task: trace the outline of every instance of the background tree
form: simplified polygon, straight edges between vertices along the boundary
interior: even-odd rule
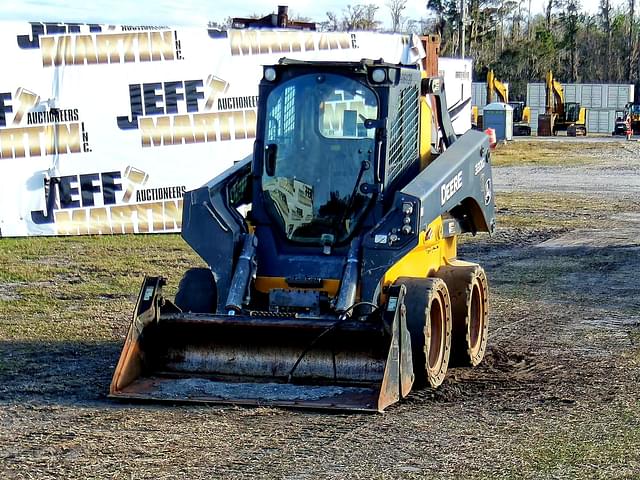
[[[531,14],[532,0],[464,0],[467,14],[465,25],[465,54],[473,60],[475,81],[485,81],[488,69],[493,69],[500,80],[510,84],[511,98],[525,97],[527,82],[542,82],[550,69],[561,82],[610,83],[636,83],[636,92],[640,95],[640,42],[636,14],[636,0],[600,0],[597,13],[583,12],[581,0],[545,0],[536,2],[543,7],[537,14]],[[458,32],[460,21],[460,0],[425,0],[424,18],[405,18],[407,0],[384,0],[391,16],[391,31],[422,34],[438,33],[441,37],[441,56],[458,56],[460,51]],[[382,23],[375,18],[380,8],[375,4],[364,4],[345,5],[341,12],[327,12],[326,19],[318,24],[323,31],[368,30],[379,30]],[[224,23],[211,22],[212,27],[225,28]]]
[[[403,22],[402,12],[406,9],[407,0],[391,0],[386,4],[390,12],[392,27],[392,32],[398,32]]]
[[[345,9],[343,9],[342,30],[350,31],[357,30],[368,30],[372,31],[377,30],[381,23],[375,19],[375,15],[379,7],[374,4],[358,4],[353,6],[347,5]]]
[[[324,31],[336,31],[340,30],[340,21],[337,14],[333,12],[329,11],[330,12],[326,12],[327,20],[320,23],[320,29]]]
[[[637,55],[636,55],[634,42],[635,22],[634,20],[635,16],[635,0],[628,0],[628,25],[627,48],[627,59],[625,75],[626,78],[631,79],[633,75],[633,65],[638,63]],[[637,79],[636,75],[635,79]]]
[[[611,23],[611,9],[610,0],[600,0],[600,9],[599,14],[601,23],[602,31],[604,35],[603,56],[604,70],[600,80],[608,81],[611,77],[610,71],[611,57],[610,59],[611,51],[611,36],[612,32]]]
[[[562,37],[561,48],[568,53],[568,67],[567,77],[572,82],[578,82],[577,46],[577,42],[580,25],[580,6],[577,0],[561,0],[559,3],[562,9],[559,15],[560,24],[562,25]]]

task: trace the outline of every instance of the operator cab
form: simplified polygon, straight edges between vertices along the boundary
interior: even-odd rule
[[[375,92],[364,84],[346,76],[327,72],[296,76],[279,84],[269,93],[266,103],[266,115],[262,133],[264,140],[264,160],[261,175],[261,188],[264,196],[266,211],[288,240],[296,243],[328,245],[343,244],[355,233],[373,197],[375,136],[372,120],[378,119],[379,105]]]
[[[326,253],[335,251],[339,255],[345,255],[351,241],[369,231],[391,207],[394,193],[416,175],[420,166],[420,125],[419,106],[422,75],[419,69],[369,60],[354,62],[310,62],[282,59],[277,65],[265,66],[260,88],[260,101],[252,172],[255,201],[252,206],[252,220],[256,226],[259,249],[267,249],[265,241],[272,245],[272,254],[304,254],[320,247]]]
[[[508,103],[512,108],[513,110],[513,122],[520,122],[523,120],[524,106],[524,102],[520,101],[512,101]]]
[[[566,122],[576,122],[579,120],[580,108],[580,104],[575,102],[566,102],[564,105],[564,116]]]

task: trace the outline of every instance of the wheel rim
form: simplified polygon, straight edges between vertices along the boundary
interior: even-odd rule
[[[477,283],[473,283],[472,293],[470,309],[469,339],[469,347],[474,355],[478,352],[481,346],[480,344],[484,327],[484,316],[482,298],[482,293]]]
[[[436,374],[439,372],[444,354],[444,316],[443,307],[441,299],[437,296],[434,300],[430,310],[430,316],[429,320],[430,324],[430,335],[428,361],[428,367],[429,371]]]

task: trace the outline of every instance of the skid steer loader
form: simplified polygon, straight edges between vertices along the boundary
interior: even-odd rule
[[[278,64],[265,67],[260,85],[256,140],[253,155],[184,197],[182,236],[210,267],[187,270],[173,302],[162,294],[163,277],[145,277],[126,341],[112,381],[111,398],[269,405],[367,411],[381,411],[407,395],[414,385],[436,387],[443,382],[450,360],[459,365],[477,365],[482,359],[487,343],[488,284],[482,267],[456,259],[456,237],[462,233],[495,230],[494,207],[488,136],[473,130],[456,139],[447,110],[442,78],[428,78],[418,69],[375,61],[347,62],[307,62],[282,59]],[[246,218],[237,210],[250,205]]]

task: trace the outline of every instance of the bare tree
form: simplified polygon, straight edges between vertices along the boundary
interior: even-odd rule
[[[340,30],[340,22],[336,13],[330,11],[326,12],[327,20],[320,23],[321,30],[328,31],[336,31]]]
[[[347,5],[342,11],[342,18],[339,19],[337,14],[330,11],[326,13],[327,17],[326,21],[320,23],[321,29],[327,31],[377,30],[381,22],[375,19],[375,15],[379,7],[374,4],[358,4],[356,5]]]
[[[633,42],[634,34],[635,1],[636,0],[628,0],[629,12],[629,25],[627,47],[627,62],[625,66],[625,74],[627,81],[631,81],[632,74],[634,62],[634,46]]]
[[[545,9],[546,26],[547,30],[551,31],[552,11],[555,2],[554,0],[548,0]]]
[[[347,5],[345,9],[343,9],[343,30],[376,30],[381,23],[375,19],[375,15],[379,7],[374,4],[358,4],[353,6]]]
[[[611,76],[610,72],[611,60],[610,56],[611,54],[611,36],[612,32],[611,19],[612,8],[609,0],[600,0],[600,17],[604,35],[605,35],[604,56],[604,74],[602,80],[609,81]]]
[[[392,24],[392,31],[397,33],[400,29],[402,24],[402,11],[406,9],[407,0],[391,0],[386,4],[390,11],[391,18]]]

